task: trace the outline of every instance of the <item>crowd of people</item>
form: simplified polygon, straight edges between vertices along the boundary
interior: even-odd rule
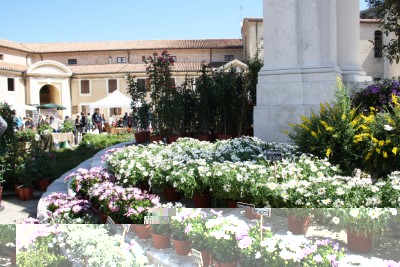
[[[65,121],[70,121],[73,128],[73,132],[75,136],[75,144],[88,132],[102,133],[106,131],[106,122],[104,114],[100,114],[97,109],[92,116],[89,112],[86,117],[85,112],[82,112],[76,116],[74,120],[66,115],[63,121],[57,114],[40,115],[36,118],[28,117],[22,117],[17,115],[14,109],[14,126],[16,131],[27,129],[35,130],[45,123],[52,128],[54,133],[59,133]],[[125,112],[124,116],[111,115],[108,120],[108,125],[112,127],[131,128],[133,127],[133,123],[132,114]],[[0,136],[4,133],[7,128],[7,123],[0,115]]]

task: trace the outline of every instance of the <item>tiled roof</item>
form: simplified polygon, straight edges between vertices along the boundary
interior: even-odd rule
[[[151,49],[149,50],[174,49],[206,49],[215,48],[213,49],[222,48],[242,48],[242,39],[205,39],[203,40],[149,40],[127,41],[94,42],[79,42],[57,43],[24,43],[23,45],[35,52],[42,53],[66,52],[93,51],[127,50],[144,50]]]
[[[22,72],[27,70],[28,68],[28,66],[22,65],[0,61],[0,70],[15,71]]]
[[[125,73],[146,73],[146,64],[107,64],[105,65],[90,65],[72,66],[68,66],[74,74],[78,75],[89,74],[102,74]],[[172,68],[172,72],[197,72],[201,70],[202,62],[175,62]],[[208,64],[208,66],[213,68],[220,67],[227,62],[213,62]]]
[[[0,39],[0,46],[4,47],[18,50],[26,52],[32,52],[32,51],[22,44],[17,42],[7,40],[3,39]]]

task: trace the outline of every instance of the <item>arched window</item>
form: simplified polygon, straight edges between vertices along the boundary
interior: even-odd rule
[[[375,44],[374,51],[374,56],[377,58],[381,58],[382,56],[382,47],[383,43],[382,36],[382,31],[375,31],[374,36],[374,46]]]

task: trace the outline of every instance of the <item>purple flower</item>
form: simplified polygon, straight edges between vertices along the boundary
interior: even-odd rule
[[[184,231],[186,235],[187,234],[191,231],[192,227],[192,225],[190,224],[188,224],[185,229]]]
[[[323,261],[323,259],[321,255],[319,254],[315,255],[313,258],[316,262],[320,262],[319,263]]]

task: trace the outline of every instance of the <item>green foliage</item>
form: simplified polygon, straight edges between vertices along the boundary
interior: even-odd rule
[[[15,138],[15,134],[14,129],[16,125],[14,119],[14,113],[12,109],[11,110],[11,106],[6,103],[1,103],[0,101],[0,114],[7,123],[8,125],[7,129],[4,133],[0,138],[0,156],[4,153],[7,148],[7,145],[11,143]]]
[[[16,225],[14,224],[0,224],[0,244],[5,244],[3,245],[10,243],[15,244],[16,242]]]
[[[184,83],[176,88],[177,92],[176,99],[176,106],[177,110],[176,115],[178,115],[177,120],[177,126],[178,132],[180,132],[183,136],[187,136],[195,132],[197,127],[196,109],[197,101],[193,86],[193,78],[185,77]]]
[[[74,128],[73,122],[70,120],[64,120],[64,121],[61,127],[60,132],[62,133],[73,132]]]
[[[309,153],[317,156],[321,158],[327,157],[331,163],[340,165],[341,169],[347,174],[351,174],[353,170],[361,165],[360,148],[354,145],[353,141],[355,136],[359,130],[357,126],[361,120],[360,115],[357,109],[351,107],[350,95],[348,89],[345,88],[342,82],[338,79],[338,83],[335,98],[331,105],[327,104],[322,104],[318,114],[312,113],[312,117],[308,118],[303,116],[301,118],[302,122],[297,124],[292,124],[292,131],[289,135],[290,139],[296,144],[303,153]]]
[[[147,65],[146,69],[151,83],[151,99],[152,97],[151,107],[153,115],[153,126],[158,132],[162,133],[166,130],[170,131],[167,135],[176,130],[176,119],[177,111],[175,103],[176,99],[176,88],[171,78],[171,68],[174,62],[168,51],[163,51],[160,56],[156,52],[151,56],[147,57],[143,56],[142,61]]]
[[[83,149],[81,150],[88,148],[97,149],[101,149],[120,143],[131,141],[135,138],[134,137],[133,135],[129,133],[122,133],[113,135],[93,134],[88,133],[84,135],[82,140],[79,144],[78,149]]]
[[[15,133],[18,140],[18,141],[25,142],[31,142],[32,140],[35,136],[36,132],[33,130],[29,129],[25,129],[21,131],[18,131]]]
[[[24,250],[19,251],[17,254],[17,265],[27,267],[57,267],[72,266],[72,265],[61,252],[59,248],[55,243],[53,245],[52,236],[48,236],[46,237],[38,237],[35,242],[34,246]]]
[[[127,80],[127,90],[130,95],[132,99],[131,106],[134,122],[138,125],[139,130],[145,130],[149,127],[150,121],[150,107],[145,98],[147,94],[146,87],[136,81],[135,76],[128,75]]]
[[[400,2],[397,0],[365,0],[376,15],[380,18],[386,18],[383,20],[381,20],[381,27],[387,37],[391,33],[395,36],[388,43],[383,45],[383,52],[392,64],[393,62],[400,63],[400,24],[398,20],[400,16]]]
[[[48,124],[45,123],[41,125],[38,128],[39,135],[40,134],[51,133],[53,132],[53,128]]]

